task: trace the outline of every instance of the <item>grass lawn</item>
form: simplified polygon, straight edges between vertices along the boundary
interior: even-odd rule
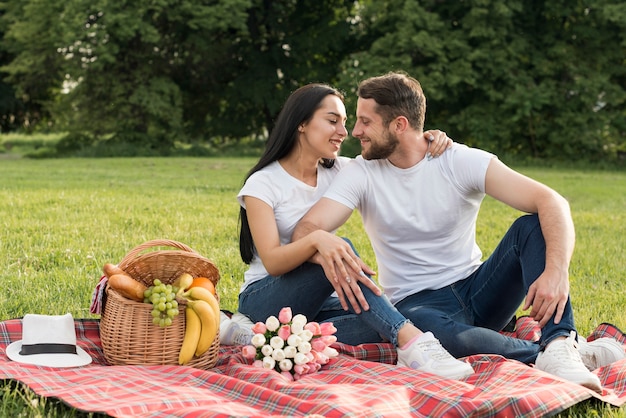
[[[236,310],[238,290],[246,267],[239,258],[237,225],[238,207],[235,197],[244,176],[255,160],[251,158],[167,158],[30,160],[0,158],[0,274],[0,320],[20,317],[27,313],[60,314],[70,312],[77,318],[91,317],[89,310],[91,293],[101,274],[101,267],[108,262],[117,263],[134,247],[150,239],[165,238],[185,243],[217,264],[222,278],[218,285],[223,309]],[[587,171],[566,169],[520,168],[522,172],[555,188],[569,199],[577,229],[577,245],[570,271],[572,301],[580,334],[586,335],[601,322],[610,322],[626,330],[626,173],[617,171]],[[0,390],[0,416],[85,416],[55,401],[37,397],[13,384],[5,381]],[[511,223],[520,214],[491,199],[486,199],[479,217],[478,238],[485,255],[489,254]],[[375,267],[374,257],[357,214],[339,232],[351,238],[367,263]],[[588,401],[567,410],[561,416],[599,416],[626,417],[622,410],[609,408],[600,403]]]

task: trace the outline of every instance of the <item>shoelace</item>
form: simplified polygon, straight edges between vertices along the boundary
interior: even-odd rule
[[[580,355],[577,349],[577,344],[575,340],[570,336],[567,340],[554,342],[554,344],[559,344],[553,347],[550,353],[560,360],[570,360],[579,362],[581,359]]]
[[[451,358],[451,356],[442,346],[438,340],[434,339],[434,340],[423,341],[421,342],[417,342],[418,347],[419,347],[426,353],[427,353],[430,358],[434,360],[447,360]]]

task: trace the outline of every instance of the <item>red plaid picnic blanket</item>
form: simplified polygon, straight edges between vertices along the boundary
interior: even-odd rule
[[[396,360],[395,350],[390,344],[334,345],[340,352],[339,357],[315,373],[295,382],[288,382],[276,372],[257,368],[247,364],[238,347],[221,346],[217,366],[207,371],[183,366],[107,366],[100,343],[98,319],[76,319],[78,344],[92,356],[94,361],[90,366],[67,369],[56,369],[11,362],[5,354],[6,345],[21,338],[21,319],[0,322],[0,378],[20,381],[41,396],[54,397],[81,411],[105,413],[116,417],[258,417],[265,416],[384,417],[429,416],[464,417],[479,416],[537,417],[556,414],[584,400],[594,397],[619,407],[626,401],[626,359],[596,370],[604,386],[604,392],[600,395],[581,386],[567,382],[516,361],[493,355],[476,355],[468,358],[477,373],[461,381],[451,380],[393,365]],[[534,340],[540,335],[538,325],[526,317],[517,321],[516,337]],[[626,338],[619,329],[609,324],[601,324],[588,339],[610,336],[626,343]]]

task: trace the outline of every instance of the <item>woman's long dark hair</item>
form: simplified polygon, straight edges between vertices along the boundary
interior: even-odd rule
[[[289,154],[297,143],[299,126],[311,120],[316,110],[321,106],[321,102],[329,95],[335,95],[343,101],[344,97],[339,91],[332,87],[324,84],[314,83],[299,88],[290,95],[284,105],[269,136],[264,152],[256,164],[248,173],[244,181],[256,172]],[[254,244],[249,226],[246,210],[241,206],[239,218],[240,229],[239,233],[240,237],[239,242],[241,259],[247,264],[254,258]],[[322,166],[329,168],[334,165],[335,159],[323,159]]]

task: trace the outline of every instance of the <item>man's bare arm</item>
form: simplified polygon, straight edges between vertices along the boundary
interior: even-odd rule
[[[486,192],[491,196],[521,211],[538,214],[546,246],[546,263],[544,271],[530,288],[525,301],[523,309],[532,308],[529,315],[538,321],[542,327],[555,313],[555,323],[560,322],[569,294],[569,275],[568,271],[575,244],[575,230],[568,202],[559,194],[547,186],[520,174],[509,168],[497,159],[493,159],[488,168],[486,180]]]

